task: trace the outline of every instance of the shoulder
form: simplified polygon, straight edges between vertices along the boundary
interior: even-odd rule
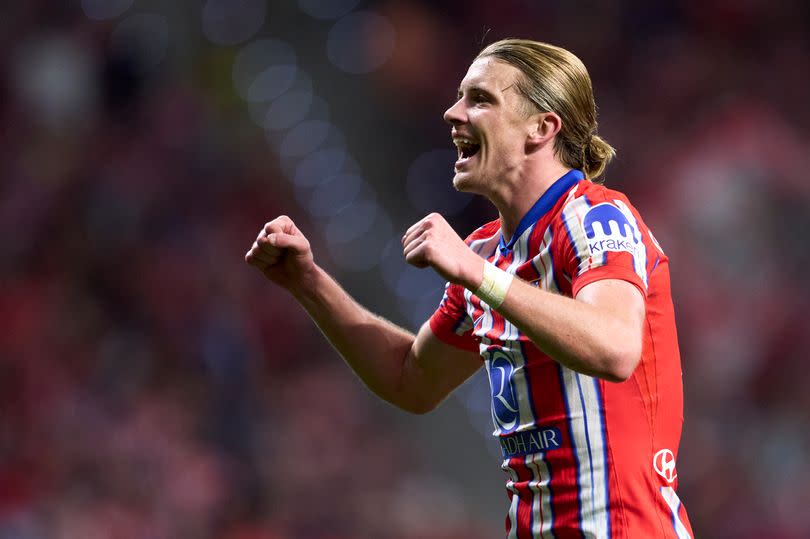
[[[601,220],[619,212],[627,216],[633,215],[634,219],[639,218],[639,213],[623,192],[609,188],[603,185],[584,180],[572,188],[559,206],[557,217],[563,222],[568,222],[575,218],[582,223],[588,215],[593,219]]]
[[[557,230],[577,252],[585,252],[586,245],[602,245],[596,240],[613,239],[616,246],[628,246],[628,239],[633,243],[640,242],[646,228],[637,210],[632,205],[624,193],[589,181],[582,181],[568,193],[556,216]]]
[[[588,202],[591,206],[606,202],[613,203],[620,201],[625,205],[630,206],[630,202],[627,196],[623,192],[609,188],[604,185],[585,180],[580,182],[570,194],[566,202],[570,203],[576,200],[583,199]]]
[[[486,223],[475,230],[464,239],[465,243],[469,246],[490,240],[494,238],[499,239],[501,230],[499,218]]]

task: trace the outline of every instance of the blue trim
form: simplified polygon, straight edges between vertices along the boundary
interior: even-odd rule
[[[516,241],[526,230],[531,224],[536,222],[552,209],[561,196],[577,183],[585,179],[584,173],[580,170],[572,169],[552,184],[540,197],[524,216],[519,223],[511,239],[506,243],[502,234],[499,241],[499,250],[504,254],[511,251]]]
[[[656,260],[653,267],[650,271],[648,275],[648,280],[659,264],[661,259],[660,255],[659,255]]]
[[[672,512],[672,523],[676,536],[680,536],[678,529],[677,522],[678,524],[678,515],[681,505],[680,501]]]

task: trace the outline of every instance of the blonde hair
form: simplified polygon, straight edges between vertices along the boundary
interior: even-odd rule
[[[616,154],[616,150],[597,134],[597,111],[590,78],[584,64],[572,53],[562,48],[536,41],[517,39],[506,39],[487,45],[476,58],[493,57],[520,70],[523,76],[518,82],[518,89],[529,101],[542,112],[553,112],[560,116],[563,123],[555,141],[555,153],[566,166],[582,170],[593,182],[603,174],[607,165]]]

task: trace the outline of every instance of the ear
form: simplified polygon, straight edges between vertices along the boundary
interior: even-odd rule
[[[534,149],[545,145],[552,141],[562,127],[562,120],[555,112],[544,112],[533,115],[530,127],[530,131],[527,140],[527,146]]]

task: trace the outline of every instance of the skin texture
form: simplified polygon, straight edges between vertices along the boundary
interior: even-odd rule
[[[371,313],[355,301],[316,264],[308,240],[288,217],[281,216],[265,224],[244,258],[271,281],[292,293],[343,358],[374,393],[399,407],[415,413],[428,412],[481,366],[480,356],[443,344],[425,323],[415,335]],[[480,151],[470,159],[457,161],[453,183],[458,190],[480,194],[488,198],[499,210],[504,237],[509,238],[531,205],[555,181],[569,170],[554,156],[553,144],[562,122],[557,114],[535,112],[516,90],[517,68],[491,58],[481,58],[472,63],[460,86],[458,100],[444,113],[454,138],[461,137],[480,143]],[[541,349],[560,363],[581,372],[616,382],[630,377],[640,358],[645,307],[642,293],[631,284],[620,280],[602,280],[583,287],[575,299],[552,294],[515,278],[498,311],[525,333]],[[442,216],[433,212],[410,227],[401,239],[406,262],[420,268],[431,268],[445,279],[475,291],[483,280],[484,260],[471,251]]]

